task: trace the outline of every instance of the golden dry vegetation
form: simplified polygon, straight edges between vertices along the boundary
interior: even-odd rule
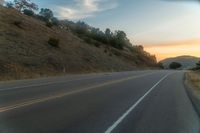
[[[44,76],[58,75],[68,73],[82,73],[95,72],[118,71],[122,71],[138,69],[146,68],[155,65],[155,62],[153,62],[147,57],[143,55],[138,54],[134,54],[127,50],[122,50],[122,51],[103,45],[99,47],[89,44],[68,30],[57,27],[48,28],[44,22],[33,17],[26,16],[20,13],[14,9],[8,9],[0,6],[0,80],[5,79],[12,79],[33,78],[37,77]],[[48,44],[49,38],[54,38],[58,40],[60,45],[55,48]]]
[[[189,71],[191,72],[187,72],[186,77],[188,84],[192,87],[190,88],[194,89],[195,92],[196,90],[197,94],[198,92],[200,96],[200,71]]]

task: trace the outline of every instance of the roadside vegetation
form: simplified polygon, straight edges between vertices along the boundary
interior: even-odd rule
[[[169,66],[170,69],[178,69],[182,67],[181,63],[176,62],[172,62]]]
[[[156,57],[145,51],[143,46],[131,44],[125,32],[120,30],[112,31],[108,28],[104,31],[102,31],[89,25],[82,21],[74,22],[67,20],[60,20],[55,17],[51,9],[43,8],[39,9],[37,5],[29,0],[14,0],[14,2],[9,2],[4,5],[6,7],[0,7],[0,44],[1,48],[0,53],[0,78],[11,79],[31,78],[43,76],[55,75],[69,73],[86,73],[91,72],[114,71],[123,71],[139,69],[162,67],[161,64],[157,64]]]
[[[195,88],[196,92],[197,90],[200,96],[200,60],[197,64],[196,62],[196,67],[192,69],[188,72],[187,71],[186,78],[188,82],[192,87],[194,90]]]
[[[185,84],[186,84],[188,93],[196,109],[200,116],[200,60],[196,65],[196,67],[195,68],[191,70],[186,73],[186,77]]]
[[[187,79],[190,84],[195,91],[199,93],[200,96],[200,71],[191,71],[187,73]]]
[[[52,10],[47,8],[43,8],[39,9],[38,6],[37,4],[33,3],[29,0],[14,0],[14,2],[8,2],[4,5],[8,8],[13,8],[24,14],[28,16],[31,16],[37,19],[41,20],[45,22],[47,27],[51,28],[54,26],[58,27],[62,29],[69,30],[76,35],[82,39],[86,42],[94,45],[98,47],[101,45],[106,45],[109,47],[113,47],[120,50],[127,49],[131,50],[129,51],[140,53],[148,57],[152,60],[156,60],[155,56],[145,52],[143,46],[139,45],[133,45],[129,40],[125,32],[120,30],[112,31],[108,28],[104,31],[102,31],[98,28],[93,27],[89,25],[82,21],[75,22],[67,20],[58,20],[54,15]],[[37,11],[39,10],[39,14],[35,13],[35,11]]]

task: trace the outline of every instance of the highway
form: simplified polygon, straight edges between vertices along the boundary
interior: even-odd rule
[[[71,75],[60,77],[36,79],[34,80],[26,80],[3,82],[0,83],[0,133],[200,133],[200,125],[199,118],[186,92],[184,85],[184,71],[158,70],[149,70],[147,71],[140,71],[122,72],[95,74],[77,75]]]

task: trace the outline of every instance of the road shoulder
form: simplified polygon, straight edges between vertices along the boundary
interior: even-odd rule
[[[184,81],[186,90],[188,95],[192,102],[192,103],[198,114],[200,117],[200,73],[198,72],[188,71],[190,72],[185,73],[185,74],[184,78],[185,77]]]

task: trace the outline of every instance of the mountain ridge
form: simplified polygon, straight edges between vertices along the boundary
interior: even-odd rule
[[[177,62],[182,64],[181,70],[182,69],[190,69],[196,67],[196,64],[199,60],[200,62],[200,57],[198,57],[187,55],[184,55],[180,56],[167,58],[161,61],[160,61],[163,65],[164,67],[168,69],[169,68],[169,64],[173,62]]]

